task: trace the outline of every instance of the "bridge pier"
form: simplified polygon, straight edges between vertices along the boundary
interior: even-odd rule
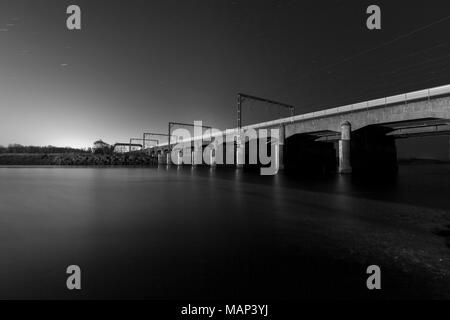
[[[241,136],[240,135],[237,139],[236,144],[236,168],[241,169],[244,167],[245,161],[245,141],[243,137]]]
[[[180,164],[191,164],[192,159],[191,148],[190,146],[183,145],[182,148],[182,152],[181,150],[182,156],[182,160]]]
[[[182,149],[174,149],[176,150],[172,150],[169,154],[171,158],[171,164],[176,164],[174,165],[180,166],[182,163]]]
[[[167,158],[164,150],[160,150],[157,155],[157,159],[158,165],[162,164],[166,164],[167,160]]]
[[[196,165],[195,160],[195,152],[191,146],[190,155],[191,153],[191,160],[190,162],[191,166],[195,166]]]
[[[171,165],[172,164],[171,157],[171,153],[170,148],[169,150],[165,152],[166,162],[167,165]]]
[[[279,141],[276,150],[277,154],[278,152],[277,158],[278,156],[278,166],[279,170],[284,170],[284,154],[285,134],[285,126],[283,125],[282,124],[279,128]]]
[[[347,121],[341,124],[341,138],[339,141],[339,173],[345,174],[352,172],[351,162],[350,157],[351,159],[351,124]]]
[[[211,167],[215,167],[216,165],[216,150],[215,148],[210,150],[209,151],[209,164]]]
[[[159,150],[157,151],[156,152],[156,161],[158,165],[160,164],[162,160],[161,159],[161,151]]]
[[[202,142],[196,141],[194,141],[194,145],[191,150],[191,164],[194,166],[203,164],[203,155]]]

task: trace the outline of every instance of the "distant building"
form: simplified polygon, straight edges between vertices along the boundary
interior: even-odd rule
[[[109,149],[110,147],[110,145],[109,144],[105,142],[100,139],[100,140],[95,141],[93,144],[93,152],[94,152],[102,150]]]

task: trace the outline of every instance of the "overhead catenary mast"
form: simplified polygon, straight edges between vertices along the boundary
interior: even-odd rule
[[[242,103],[247,99],[258,101],[270,104],[275,105],[281,106],[289,109],[290,115],[291,117],[295,115],[295,108],[294,106],[268,99],[241,93],[238,94],[237,105],[237,125],[238,129],[242,129]]]

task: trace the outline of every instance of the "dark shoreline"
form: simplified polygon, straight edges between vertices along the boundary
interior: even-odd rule
[[[53,154],[31,154],[0,154],[0,166],[26,166],[30,165],[35,166],[112,166],[136,166],[157,165],[157,158],[144,153],[108,154],[92,154],[88,153],[78,154],[73,153]]]
[[[450,164],[450,160],[429,159],[417,159],[414,158],[410,159],[399,159],[398,162],[399,165],[414,165],[433,164]]]
[[[158,164],[156,157],[142,152],[133,152],[131,153],[125,153],[121,154],[117,153],[112,154],[74,153],[6,153],[0,154],[0,166],[149,166]],[[398,165],[412,165],[435,164],[449,164],[450,160],[426,159],[398,159]]]

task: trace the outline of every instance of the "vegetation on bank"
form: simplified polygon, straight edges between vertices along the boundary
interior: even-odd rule
[[[45,154],[68,153],[80,153],[84,154],[93,152],[91,148],[84,149],[80,149],[68,147],[43,146],[25,146],[18,144],[11,144],[6,147],[0,145],[0,154]]]
[[[156,157],[139,151],[128,153],[114,153],[114,147],[98,139],[94,144],[93,148],[80,149],[68,147],[42,146],[25,146],[18,144],[11,144],[6,147],[0,146],[0,165],[48,165],[55,166],[59,165],[92,166],[112,166],[137,165],[137,166],[158,164]]]
[[[6,147],[0,145],[0,154],[88,154],[92,153],[101,154],[114,154],[114,147],[100,140],[95,142],[93,148],[77,148],[67,147],[45,146],[26,146],[19,144],[11,144]]]
[[[115,166],[134,165],[138,166],[149,165],[154,165],[158,163],[156,158],[144,153],[118,154],[97,154],[84,152],[86,153],[0,153],[0,165],[65,165],[72,166]]]
[[[0,146],[0,165],[51,165],[56,166],[60,165],[91,166],[121,166],[130,165],[134,166],[157,165],[157,158],[141,151],[134,151],[130,153],[115,153],[112,146],[105,143],[101,148],[97,147],[84,149],[79,149],[68,147],[61,147],[47,146],[43,147],[37,146],[24,146],[17,144],[10,145],[7,147]],[[401,165],[428,164],[441,164],[450,163],[450,160],[426,159],[407,158],[409,159],[399,159],[398,162]]]

